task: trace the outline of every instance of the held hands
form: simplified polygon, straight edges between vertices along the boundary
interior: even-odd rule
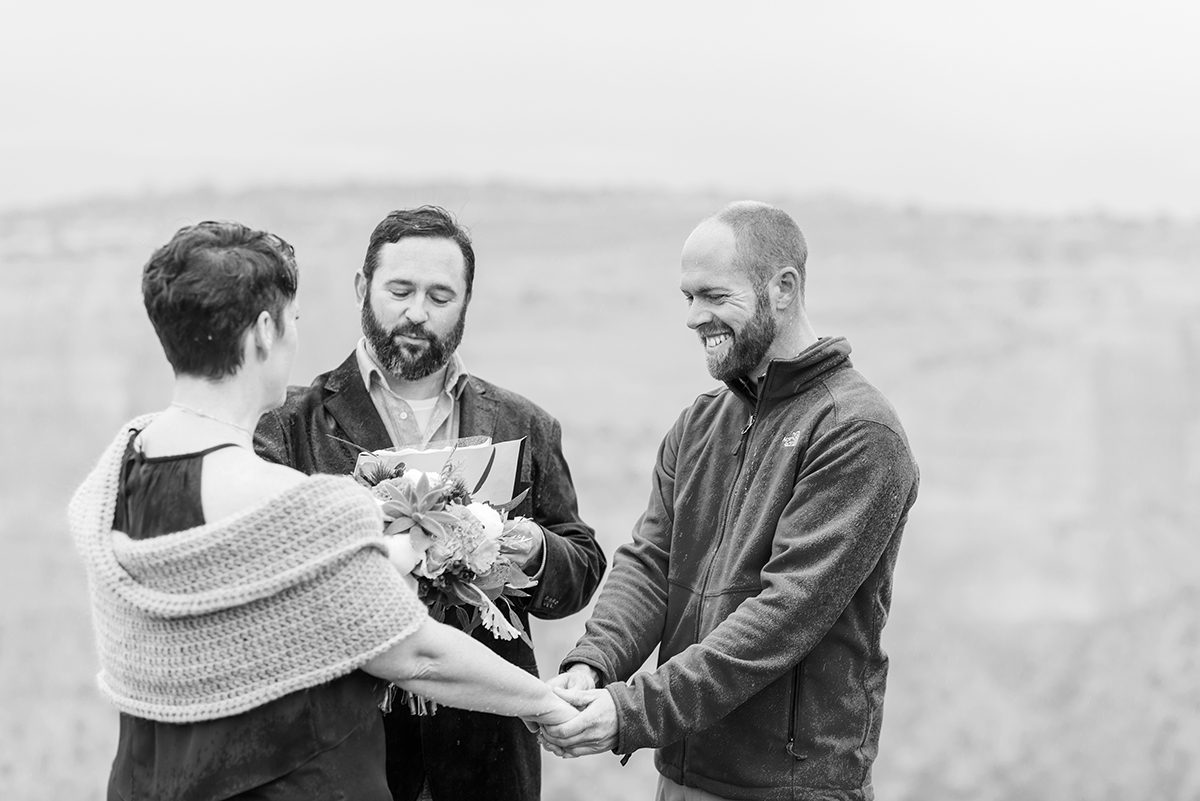
[[[576,716],[562,724],[542,726],[540,737],[544,749],[560,757],[570,758],[610,751],[616,746],[618,733],[615,706],[612,697],[607,690],[580,690],[556,689],[556,693],[580,711]]]
[[[564,701],[557,693],[560,689],[583,690],[595,689],[598,682],[598,675],[588,664],[576,663],[567,671],[545,681],[546,686],[553,692],[554,699],[562,706],[570,710],[571,714],[562,720],[546,720],[531,718],[524,719],[526,727],[530,732],[539,733],[539,740],[542,740],[539,724],[552,725],[562,723],[578,714],[574,706]]]
[[[538,732],[541,727],[560,725],[576,717],[579,713],[573,706],[552,694],[550,698],[549,708],[532,716],[522,718],[527,729],[532,732]]]
[[[574,663],[566,671],[546,681],[547,686],[557,691],[561,689],[572,690],[595,690],[599,683],[599,677],[595,669],[585,663]]]
[[[538,736],[544,749],[558,756],[570,758],[608,751],[615,747],[617,740],[617,722],[615,708],[611,695],[606,690],[597,690],[598,676],[591,667],[583,664],[574,664],[570,669],[546,682],[557,695],[579,711],[577,715],[563,723],[544,723]]]

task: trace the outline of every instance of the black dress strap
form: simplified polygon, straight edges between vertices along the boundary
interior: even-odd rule
[[[238,443],[228,442],[219,444],[197,452],[191,455],[198,458],[201,458],[207,455],[220,450],[231,447],[241,447]]]
[[[118,489],[118,495],[113,527],[134,539],[144,539],[167,534],[203,525],[205,521],[201,497],[201,478],[204,458],[211,453],[230,447],[240,447],[235,443],[221,443],[199,451],[155,457],[149,457],[136,446],[136,433],[131,436],[126,449]]]

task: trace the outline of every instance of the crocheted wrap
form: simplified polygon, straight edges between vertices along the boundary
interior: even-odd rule
[[[70,530],[87,569],[100,666],[99,687],[120,710],[140,717],[172,723],[193,722],[238,714],[290,693],[345,675],[404,639],[427,619],[427,610],[386,559],[380,510],[370,494],[347,477],[313,476],[245,511],[202,526],[139,541],[112,529],[122,459],[130,433],[154,419],[145,415],[124,426],[71,500],[68,510]]]

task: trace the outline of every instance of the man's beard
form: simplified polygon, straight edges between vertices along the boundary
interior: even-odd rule
[[[698,330],[702,336],[724,333],[729,333],[732,337],[727,353],[720,357],[714,353],[706,353],[707,366],[710,373],[716,380],[727,381],[748,375],[760,365],[778,334],[778,324],[768,308],[768,296],[765,285],[756,290],[755,314],[736,335],[730,328],[721,324],[711,324]]]
[[[388,330],[384,328],[375,314],[369,297],[362,304],[362,330],[367,341],[381,366],[390,373],[402,379],[411,381],[425,378],[444,367],[461,342],[465,326],[465,305],[455,328],[444,338],[440,338],[428,330],[423,324],[405,323]],[[420,338],[426,341],[426,347],[416,348],[409,344],[402,344],[396,340],[401,335]]]

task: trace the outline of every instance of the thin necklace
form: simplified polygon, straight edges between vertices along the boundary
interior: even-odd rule
[[[233,422],[212,415],[178,402],[172,402],[170,406],[198,417],[207,419],[236,429],[244,433],[253,440],[253,431],[245,427]]]

